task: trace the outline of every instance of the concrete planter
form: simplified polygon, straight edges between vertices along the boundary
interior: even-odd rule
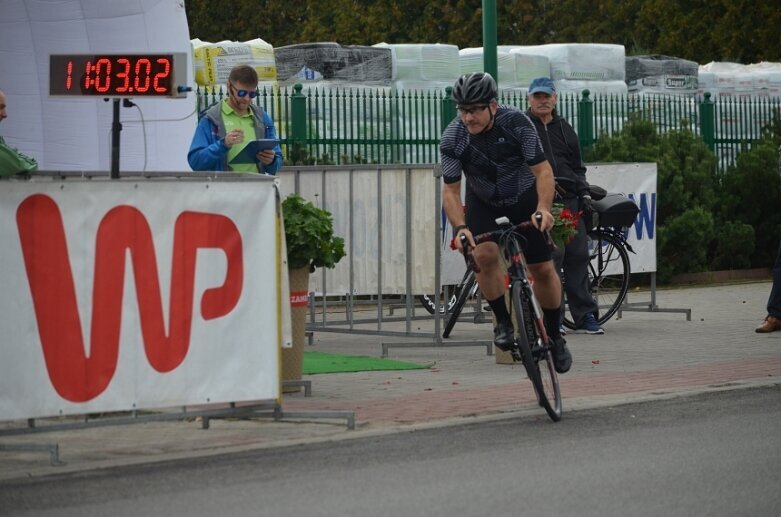
[[[282,381],[302,380],[303,360],[306,336],[307,302],[302,300],[308,299],[309,266],[301,268],[288,269],[291,306],[292,348],[282,348]],[[283,388],[283,393],[294,393],[300,391],[301,386],[288,386]]]

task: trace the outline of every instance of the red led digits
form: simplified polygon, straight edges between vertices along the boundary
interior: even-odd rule
[[[117,58],[117,64],[123,67],[122,71],[117,72],[116,78],[121,81],[121,85],[117,86],[116,91],[118,93],[124,93],[129,91],[133,91],[129,88],[130,81],[129,79],[130,65],[130,61],[126,58]]]
[[[73,61],[69,59],[67,65],[66,69],[67,69],[66,75],[65,86],[66,90],[70,90],[72,85],[72,81]]]
[[[111,76],[112,64],[110,60],[106,58],[102,58],[97,60],[95,67],[95,74],[96,76],[94,80],[95,90],[100,93],[106,93],[111,88]],[[101,83],[101,77],[103,78]]]
[[[161,86],[160,84],[162,80],[168,79],[170,73],[171,61],[167,58],[158,58],[157,61],[158,64],[163,66],[163,70],[155,74],[153,86],[154,90],[159,93],[167,93],[170,87]]]
[[[146,93],[149,89],[151,80],[150,78],[151,72],[151,62],[147,59],[143,58],[136,61],[135,71],[134,90],[140,94]]]
[[[174,55],[166,54],[95,54],[90,55],[50,55],[50,95],[99,96],[105,97],[146,96],[176,96],[174,82]]]

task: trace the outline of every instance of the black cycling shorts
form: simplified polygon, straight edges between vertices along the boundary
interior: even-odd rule
[[[533,214],[537,208],[537,195],[535,187],[520,195],[517,202],[505,207],[497,207],[487,204],[480,199],[467,187],[465,209],[466,223],[473,235],[494,231],[499,228],[495,221],[498,217],[507,216],[514,225],[526,221],[530,221]],[[524,249],[524,254],[528,263],[533,264],[551,260],[551,252],[541,232],[537,231],[532,231],[524,233],[527,243]]]

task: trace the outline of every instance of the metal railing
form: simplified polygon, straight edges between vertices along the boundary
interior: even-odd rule
[[[442,130],[457,115],[450,88],[425,91],[395,91],[389,87],[323,86],[307,87],[297,84],[292,87],[262,86],[255,102],[266,109],[273,119],[282,142],[286,165],[338,165],[364,163],[393,164],[437,163],[439,159],[439,141]],[[581,93],[563,92],[559,94],[558,110],[576,129],[583,149],[591,147],[599,137],[617,135],[631,117],[652,121],[659,132],[687,127],[700,137],[718,155],[721,170],[734,163],[738,153],[749,148],[761,138],[762,130],[775,118],[781,117],[781,98],[764,96],[714,98],[707,92],[702,96],[650,94],[635,95],[593,94],[584,89]],[[198,87],[197,94],[199,112],[224,98],[227,92],[221,87]],[[526,110],[529,104],[524,92],[507,90],[501,92],[499,102]]]

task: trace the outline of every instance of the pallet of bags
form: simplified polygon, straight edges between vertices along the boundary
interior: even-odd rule
[[[261,83],[268,82],[275,82],[277,78],[277,70],[274,55],[274,48],[268,43],[259,38],[243,42],[231,41],[223,41],[216,43],[205,42],[198,39],[191,40],[193,52],[193,63],[196,83],[201,86],[217,86],[226,84],[231,69],[237,64],[246,64],[255,68]]]
[[[539,55],[514,53],[504,50],[497,50],[498,87],[501,91],[516,90],[524,94],[532,80],[538,77],[550,75],[550,64],[547,57]],[[460,73],[464,74],[474,72],[480,72],[484,70],[483,47],[461,49],[459,53]]]
[[[630,93],[644,92],[677,95],[695,95],[697,90],[699,66],[696,62],[664,55],[640,55],[626,57],[625,65],[626,71],[626,83]]]
[[[550,75],[552,80],[591,80],[602,81],[625,80],[625,49],[623,45],[595,43],[564,43],[527,46],[499,46],[497,50],[505,50],[515,53],[547,56],[550,63]]]

